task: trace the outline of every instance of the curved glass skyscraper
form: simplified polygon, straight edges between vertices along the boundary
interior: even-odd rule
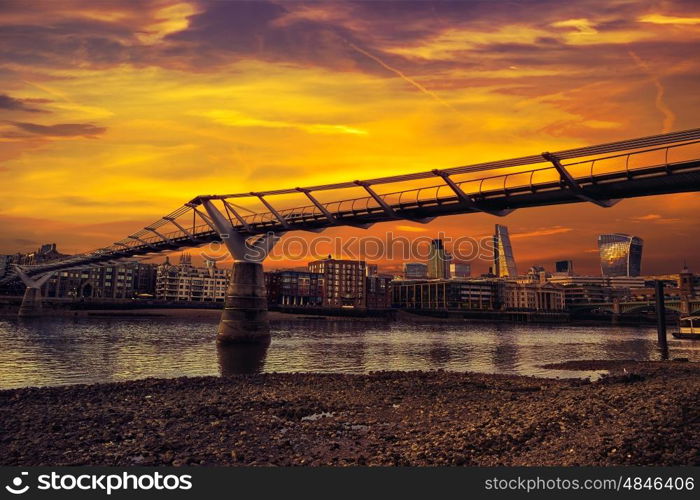
[[[602,276],[639,276],[641,272],[641,263],[643,244],[643,240],[639,237],[618,233],[613,234],[606,234],[598,236],[598,244],[600,257]]]
[[[497,277],[517,277],[517,271],[515,261],[507,227],[502,225],[496,224],[493,238],[494,254],[494,272]]]

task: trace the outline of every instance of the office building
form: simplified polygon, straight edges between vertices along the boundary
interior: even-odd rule
[[[451,277],[449,268],[450,258],[446,251],[442,239],[434,239],[431,241],[428,266],[428,279],[443,279]]]
[[[403,264],[403,275],[404,279],[426,279],[427,277],[428,267],[425,263],[411,262],[407,262]]]
[[[449,270],[450,278],[454,279],[457,278],[466,278],[470,277],[471,271],[470,264],[464,263],[451,262],[449,265]]]
[[[571,260],[561,260],[555,262],[555,272],[561,274],[572,275],[574,274],[573,261]]]
[[[574,285],[589,285],[602,286],[612,288],[644,288],[646,283],[646,278],[641,276],[637,277],[617,276],[610,277],[606,276],[576,276],[558,275],[556,274],[546,279],[550,282],[560,284],[565,286]]]
[[[496,224],[493,238],[494,256],[494,273],[497,277],[504,278],[513,278],[517,276],[517,271],[511,243],[507,226]]]
[[[534,311],[563,311],[565,308],[565,291],[563,286],[551,283],[523,283],[507,282],[505,285],[505,305],[507,310]]]
[[[89,267],[60,271],[56,273],[50,278],[45,286],[44,293],[46,297],[86,299],[94,298],[109,299],[128,299],[141,296],[154,297],[156,282],[156,265],[136,262],[124,262],[118,264]]]
[[[473,310],[490,311],[500,309],[501,301],[500,302],[502,284],[494,280],[476,280],[443,279],[439,280],[396,280],[392,282],[392,302],[394,307],[425,310]]]
[[[600,257],[602,276],[626,276],[635,277],[641,275],[641,264],[643,244],[643,240],[635,236],[631,236],[626,234],[617,233],[615,234],[606,234],[598,236],[598,244]]]
[[[323,295],[322,306],[329,307],[366,308],[366,265],[365,261],[343,260],[333,259],[329,258],[308,263],[308,270],[313,273],[321,274],[323,282]]]
[[[323,301],[323,275],[319,273],[314,273],[309,271],[289,270],[278,270],[265,273],[265,279],[268,301],[269,306],[321,306]]]
[[[392,277],[377,274],[366,277],[366,309],[387,309],[391,307],[392,298],[391,293],[391,287]]]
[[[230,279],[230,271],[226,269],[219,269],[213,262],[206,267],[196,267],[192,265],[190,254],[182,254],[178,265],[172,265],[167,257],[164,263],[158,266],[156,276],[156,298],[161,300],[207,302],[223,302]]]
[[[567,307],[584,304],[599,303],[603,303],[610,302],[615,295],[613,289],[599,285],[587,283],[581,283],[577,284],[563,285],[563,289],[565,297],[565,302]]]

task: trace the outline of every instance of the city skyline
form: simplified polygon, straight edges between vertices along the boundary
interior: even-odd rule
[[[541,259],[523,264],[515,258],[510,238],[508,226],[496,224],[496,233],[482,238],[480,242],[475,241],[471,244],[482,249],[479,257],[472,259],[465,259],[460,254],[452,255],[440,237],[423,241],[427,249],[427,254],[422,258],[415,256],[407,259],[397,258],[382,260],[361,255],[348,255],[329,252],[290,261],[279,257],[266,261],[265,270],[299,270],[318,260],[334,259],[366,262],[385,273],[390,272],[396,276],[409,274],[426,278],[435,273],[430,267],[435,265],[436,256],[444,269],[445,277],[449,278],[455,265],[466,267],[473,277],[490,274],[499,275],[496,271],[498,230],[505,231],[510,265],[515,271],[512,277],[528,275],[528,269],[541,267],[549,273],[561,273],[580,276],[625,276],[625,273],[606,274],[603,268],[603,255],[600,247],[596,249],[595,266],[592,271],[586,271],[586,266],[581,266],[577,257],[547,261]],[[215,261],[196,255],[193,261],[192,248],[183,250],[164,253],[149,258],[129,259],[123,262],[139,262],[158,265],[174,258],[185,259],[195,265],[202,266],[218,265],[229,266],[231,262],[230,256]],[[54,256],[50,258],[65,257],[59,250],[56,243],[46,243],[29,252],[17,252],[13,254],[0,254],[0,258],[16,255],[26,255],[39,254],[45,251]],[[688,260],[684,259],[675,267],[673,262],[660,270],[652,272],[638,272],[628,276],[651,276],[677,273],[679,269],[688,268]],[[633,241],[645,243],[643,239],[622,233],[615,233],[596,236],[600,245],[601,238],[615,236],[625,237]],[[636,270],[644,262],[641,250],[636,256]],[[435,250],[436,241],[439,246],[440,256]],[[419,265],[421,270],[415,269],[407,270]],[[558,269],[562,265],[567,269]]]
[[[56,241],[64,253],[78,253],[108,244],[198,194],[242,185],[247,190],[349,180],[353,176],[384,175],[446,167],[525,154],[696,127],[700,99],[697,58],[692,57],[700,32],[700,12],[693,2],[589,2],[586,8],[545,1],[505,8],[483,3],[388,3],[280,4],[268,2],[169,2],[160,0],[141,4],[105,3],[98,9],[71,2],[45,3],[41,16],[24,2],[5,2],[0,14],[6,49],[0,57],[4,90],[0,96],[1,130],[0,183],[5,204],[0,211],[1,251],[26,251],[46,241]],[[625,200],[607,211],[587,204],[516,211],[506,218],[520,262],[527,267],[577,255],[577,270],[591,273],[597,264],[595,244],[588,235],[624,231],[645,239],[645,268],[659,273],[686,259],[691,267],[700,267],[696,249],[698,193]],[[348,228],[330,229],[330,236],[375,235],[389,230],[406,235],[460,234],[466,226],[474,237],[489,236],[495,217],[483,214],[439,218],[428,227],[405,222],[383,224],[366,231]]]

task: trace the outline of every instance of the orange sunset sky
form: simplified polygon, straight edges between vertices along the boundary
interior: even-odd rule
[[[0,253],[32,251],[42,243],[55,242],[63,253],[76,253],[111,244],[200,194],[264,190],[421,171],[700,127],[700,4],[696,1],[562,1],[558,0],[458,2],[213,2],[185,1],[115,2],[2,0],[0,6]],[[609,210],[587,204],[519,210],[503,219],[484,214],[445,217],[424,225],[401,222],[380,224],[367,231],[342,227],[326,231],[327,236],[376,235],[389,230],[412,237],[438,235],[483,237],[492,233],[494,222],[508,225],[520,270],[539,263],[551,270],[555,259],[572,258],[579,273],[599,273],[596,238],[602,232],[627,232],[645,239],[643,274],[677,272],[685,261],[699,273],[698,193],[676,195],[625,200]],[[487,271],[488,261],[474,262],[475,273]]]

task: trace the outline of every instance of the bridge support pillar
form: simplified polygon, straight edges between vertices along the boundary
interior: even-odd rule
[[[17,273],[26,286],[25,292],[18,312],[18,317],[36,317],[41,316],[43,312],[41,288],[53,274],[53,272],[46,273],[38,278],[32,278],[27,275],[21,267],[15,266]]]
[[[224,308],[218,330],[217,341],[222,344],[241,343],[269,343],[270,339],[269,323],[267,316],[267,300],[262,263],[256,262],[241,262],[233,263],[230,282],[225,297]]]
[[[19,317],[36,317],[41,316],[43,312],[41,290],[39,287],[27,287],[25,290],[18,314]]]
[[[247,238],[236,230],[229,221],[210,200],[203,200],[202,204],[210,218],[213,229],[217,231],[234,259],[230,282],[226,292],[223,311],[217,334],[217,342],[224,344],[269,344],[271,338],[267,313],[267,299],[262,262],[279,239],[279,235],[273,233]]]

